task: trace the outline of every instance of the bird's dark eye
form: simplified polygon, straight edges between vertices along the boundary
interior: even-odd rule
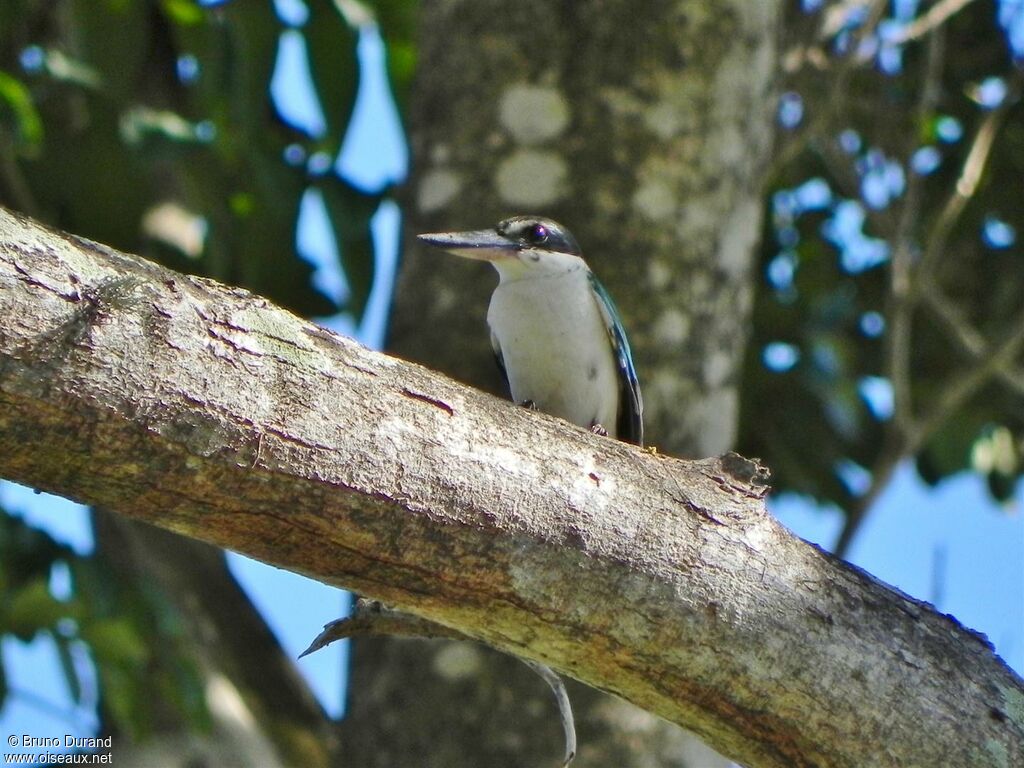
[[[530,228],[527,233],[527,239],[531,244],[538,245],[547,241],[549,237],[549,231],[543,224],[537,223]]]

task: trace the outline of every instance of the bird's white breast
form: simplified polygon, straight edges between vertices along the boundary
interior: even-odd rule
[[[503,282],[493,292],[488,314],[488,323],[500,346],[513,398],[518,403],[532,401],[538,409],[586,427],[598,423],[615,437],[619,395],[618,374],[606,327],[591,289],[586,268],[565,273]]]

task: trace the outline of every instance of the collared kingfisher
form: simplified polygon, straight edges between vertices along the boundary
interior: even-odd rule
[[[562,418],[596,432],[639,445],[643,445],[642,398],[624,327],[609,294],[590,270],[574,237],[562,225],[545,218],[516,216],[486,230],[420,234],[419,240],[465,258],[489,261],[499,273],[499,283],[492,295],[487,316],[494,352],[516,402]]]

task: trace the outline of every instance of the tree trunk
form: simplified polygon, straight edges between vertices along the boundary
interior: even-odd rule
[[[421,17],[419,74],[410,121],[414,166],[406,210],[412,231],[480,228],[514,213],[539,213],[559,220],[574,232],[586,257],[623,309],[645,389],[646,421],[653,441],[672,453],[711,455],[730,448],[735,434],[737,377],[751,304],[753,252],[760,234],[762,174],[773,137],[779,1],[708,4],[698,1],[556,3],[546,0],[426,3]],[[503,394],[490,354],[483,318],[495,277],[490,270],[408,248],[399,281],[389,349]]]
[[[554,217],[570,228],[623,312],[641,377],[648,441],[680,456],[710,456],[731,448],[737,430],[739,373],[751,305],[754,251],[760,230],[762,170],[771,144],[780,2],[618,2],[531,2],[425,3],[422,17],[419,76],[410,120],[414,167],[406,209],[410,232],[485,227],[512,213],[536,213]],[[410,764],[445,766],[493,764],[535,766],[559,754],[560,727],[548,689],[519,663],[484,650],[455,648],[445,642],[356,640],[346,747],[359,766]],[[496,278],[492,270],[411,246],[403,263],[388,349],[506,396],[491,355],[483,315]],[[710,766],[727,763],[700,752],[677,729],[604,695],[574,685],[571,695],[580,730],[580,765]],[[449,657],[462,658],[466,664],[450,669]]]
[[[694,463],[662,457],[478,393],[427,370],[360,348],[241,291],[176,273],[70,236],[52,232],[0,210],[0,476],[212,542],[378,599],[500,649],[544,663],[686,727],[752,767],[1014,765],[1024,762],[1024,683],[1002,663],[982,637],[789,534],[764,510],[761,468],[733,455]]]

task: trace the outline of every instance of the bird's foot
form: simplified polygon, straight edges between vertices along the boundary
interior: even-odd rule
[[[538,409],[535,401],[527,399],[521,402],[520,405],[525,408],[532,410],[536,410]]]
[[[606,428],[595,420],[591,423],[590,428],[591,432],[597,435],[608,437],[608,432]]]

